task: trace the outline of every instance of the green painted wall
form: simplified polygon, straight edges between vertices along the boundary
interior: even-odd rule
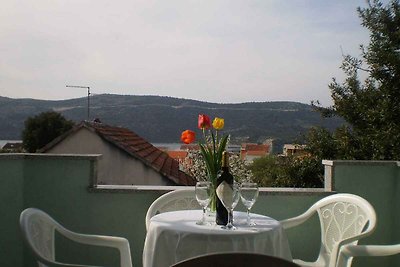
[[[126,237],[130,242],[135,266],[141,266],[140,250],[142,250],[145,233],[144,219],[147,208],[153,200],[154,196],[150,193],[89,193],[88,188],[92,162],[78,159],[63,160],[33,159],[26,163],[26,171],[31,174],[25,178],[25,207],[35,207],[45,211],[67,228],[73,231],[91,234],[112,235]],[[70,242],[60,242],[64,239],[59,239],[60,250],[59,259],[74,263],[82,263],[98,265],[116,266],[117,262],[112,259],[117,259],[118,253],[113,249],[97,248],[85,246],[78,246]],[[26,256],[25,266],[31,266],[33,259]]]
[[[398,165],[395,183],[395,195],[396,199],[395,200],[394,211],[392,211],[396,214],[395,218],[394,233],[391,244],[400,243],[400,161],[396,164]],[[395,266],[400,266],[400,254],[394,257],[396,265],[392,265]]]
[[[399,178],[399,168],[395,162],[358,162],[358,163],[342,161],[334,162],[334,178],[335,188],[338,192],[358,194],[368,200],[374,206],[378,218],[376,230],[371,236],[361,240],[358,244],[391,244],[400,242],[399,237],[400,226],[399,221],[400,212],[399,207],[399,188],[398,184]],[[354,259],[353,266],[400,266],[400,262],[397,256],[393,257],[362,257]]]
[[[94,234],[110,235],[126,237],[130,242],[134,266],[141,266],[142,251],[145,237],[144,217],[150,204],[164,192],[158,191],[139,191],[89,192],[88,188],[95,163],[91,157],[43,157],[31,156],[10,158],[0,155],[0,179],[2,186],[0,193],[0,208],[4,218],[0,224],[3,238],[0,239],[0,266],[9,267],[36,266],[29,251],[24,251],[18,228],[19,213],[26,207],[36,207],[44,210],[66,227],[73,231]],[[335,167],[334,176],[337,192],[348,192],[358,194],[366,198],[376,207],[379,219],[377,232],[365,241],[381,244],[389,244],[399,241],[399,188],[400,172],[398,166],[353,166],[340,164]],[[326,193],[272,192],[262,192],[258,201],[253,208],[255,212],[282,219],[299,215],[319,199],[327,195]],[[117,252],[112,249],[96,248],[77,245],[58,236],[56,243],[61,252],[58,256],[61,261],[112,266],[117,266]],[[310,221],[287,232],[294,257],[306,260],[314,260],[319,250],[320,235],[318,221],[315,215]],[[399,266],[396,256],[383,259],[360,259],[355,261],[355,266]],[[238,210],[244,210],[243,206],[239,206]]]
[[[17,266],[22,266],[23,260],[23,246],[18,225],[19,215],[23,206],[23,181],[24,165],[22,160],[16,160],[8,158],[10,159],[0,159],[0,212],[1,216],[0,225],[0,266],[6,267]]]
[[[272,217],[278,220],[290,218],[301,214],[307,210],[314,203],[328,194],[324,193],[304,195],[299,193],[292,193],[278,194],[274,192],[266,192],[261,195],[254,206],[254,212]],[[318,217],[316,215],[303,224],[294,228],[288,229],[287,232],[292,253],[293,258],[297,258],[308,261],[312,261],[316,259],[320,248],[320,229]],[[245,211],[244,207],[240,204],[239,209]],[[306,241],[307,246],[303,245]]]

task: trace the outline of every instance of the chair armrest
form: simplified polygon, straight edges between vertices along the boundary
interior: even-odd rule
[[[400,253],[400,244],[396,245],[344,245],[340,250],[336,267],[343,267],[347,266],[350,261],[352,257],[359,256],[388,256],[398,254]]]
[[[398,254],[400,253],[400,244],[396,244],[398,245],[349,245],[343,246],[342,250],[341,248],[341,253],[344,253],[345,255],[353,257],[354,256],[388,256]]]
[[[339,242],[338,241],[337,249],[338,249],[337,253],[338,253],[341,247],[347,244],[349,244],[355,241],[357,241],[365,237],[370,235],[374,232],[375,228],[375,225],[370,223],[365,231],[355,236],[345,239],[344,239]]]
[[[341,248],[347,246],[349,246],[351,242],[357,241],[363,238],[372,234],[375,229],[375,225],[370,223],[365,231],[357,235],[340,241],[332,252],[331,255],[338,261],[338,265],[336,266],[343,266],[341,265],[343,261],[347,261],[350,257],[344,254],[340,255]],[[338,259],[341,255],[343,259]]]
[[[280,221],[281,224],[284,229],[288,229],[299,225],[306,221],[308,219],[313,215],[315,211],[310,209],[304,213],[298,216]]]
[[[59,231],[66,237],[73,241],[84,244],[97,246],[112,247],[118,249],[120,253],[120,257],[121,267],[132,267],[130,248],[128,240],[124,238],[120,237],[109,236],[95,235],[90,235],[77,233],[70,231],[66,229],[56,229]]]

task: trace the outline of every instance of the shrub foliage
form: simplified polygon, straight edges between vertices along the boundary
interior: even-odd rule
[[[56,112],[51,111],[47,112],[43,112],[38,115],[33,117],[29,117],[25,122],[25,127],[22,134],[23,142],[23,146],[25,150],[31,153],[35,152],[39,149],[43,147],[54,139],[72,128],[74,124],[72,121],[67,120],[60,114]]]

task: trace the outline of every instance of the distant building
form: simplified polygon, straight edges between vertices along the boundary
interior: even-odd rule
[[[182,144],[180,148],[180,150],[200,150],[200,146],[197,144]]]
[[[241,146],[239,145],[229,145],[231,144],[228,145],[226,150],[231,153],[240,154],[241,148]]]
[[[7,142],[1,149],[8,152],[22,152],[23,150],[23,143],[21,142]]]
[[[274,152],[274,139],[270,138],[268,139],[267,139],[262,143],[268,145],[269,147],[269,155],[273,154]]]
[[[286,156],[303,156],[307,154],[307,153],[305,150],[306,145],[292,144],[284,144],[283,149],[283,155]]]
[[[240,155],[242,160],[249,162],[253,162],[255,160],[254,159],[266,156],[270,154],[270,148],[271,148],[270,144],[261,144],[247,143],[243,143],[241,147]]]
[[[130,130],[125,128],[109,126],[101,123],[87,122],[83,122],[58,138],[57,138],[40,150],[40,152],[58,154],[103,154],[98,164],[98,179],[97,184],[138,185],[195,185],[196,182],[194,178],[179,170],[179,163],[172,158],[166,153],[155,147],[150,143]]]

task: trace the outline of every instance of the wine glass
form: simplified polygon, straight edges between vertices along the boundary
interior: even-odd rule
[[[222,182],[217,189],[217,194],[222,203],[227,210],[228,212],[228,222],[226,226],[222,226],[223,229],[231,230],[235,230],[236,228],[233,224],[233,211],[236,206],[237,205],[240,198],[239,184],[235,183],[231,184],[233,185],[229,185],[228,183]]]
[[[247,225],[251,226],[256,224],[252,222],[251,223],[250,212],[250,211],[252,207],[256,201],[259,193],[259,189],[257,183],[249,182],[245,182],[241,184],[240,188],[240,192],[241,200],[243,204],[247,209]]]
[[[200,206],[202,207],[203,213],[201,221],[195,223],[199,225],[203,225],[207,224],[206,221],[206,209],[210,202],[211,198],[210,199],[211,189],[211,182],[205,181],[201,181],[196,183],[195,190],[196,199]]]

